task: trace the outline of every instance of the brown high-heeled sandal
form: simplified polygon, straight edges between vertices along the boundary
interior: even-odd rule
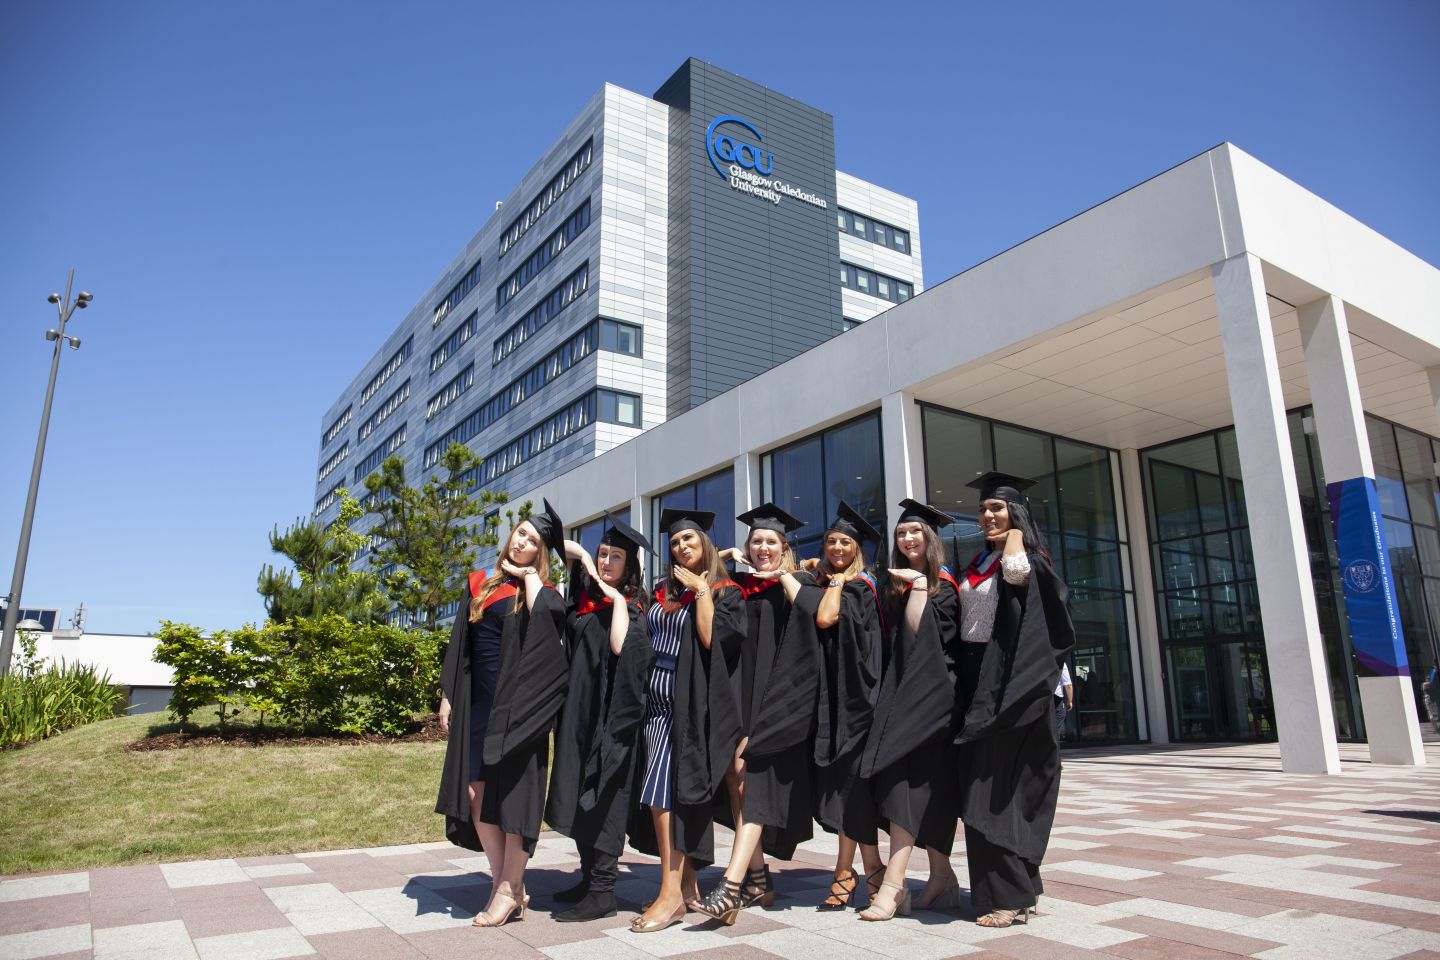
[[[853,869],[847,869],[845,873],[832,879],[829,894],[819,905],[820,910],[835,910],[844,909],[853,904],[858,886],[858,876]]]

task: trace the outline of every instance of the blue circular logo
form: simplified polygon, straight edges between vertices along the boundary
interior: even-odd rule
[[[1359,593],[1367,593],[1373,590],[1378,585],[1380,577],[1379,570],[1375,563],[1366,559],[1351,561],[1343,570],[1343,580],[1350,588]]]
[[[739,116],[725,115],[716,118],[707,128],[706,137],[707,152],[712,164],[722,179],[729,179],[721,163],[734,164],[767,176],[772,173],[774,155],[745,140],[737,140],[733,137],[719,132],[720,127],[727,124],[736,124],[752,135],[756,143],[763,143],[763,138],[753,125]]]

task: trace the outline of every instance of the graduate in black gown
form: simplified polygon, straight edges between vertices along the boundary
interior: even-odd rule
[[[842,909],[853,903],[859,882],[853,863],[858,846],[871,898],[876,895],[884,872],[876,839],[881,823],[869,782],[859,776],[861,756],[869,730],[881,676],[881,653],[884,631],[877,584],[865,568],[864,543],[879,544],[883,537],[843,499],[823,538],[822,553],[814,569],[817,585],[803,588],[794,603],[815,619],[818,633],[819,679],[812,757],[816,820],[827,832],[839,834],[839,848],[830,891],[820,905],[823,909]]]
[[[616,903],[613,890],[642,752],[639,743],[645,715],[649,674],[655,657],[646,626],[647,595],[643,587],[641,552],[651,550],[648,539],[624,522],[607,513],[608,524],[592,561],[581,545],[565,540],[566,557],[570,560],[570,608],[568,626],[570,661],[568,695],[555,733],[555,754],[545,818],[551,828],[575,841],[583,868],[578,885],[554,895],[557,901],[574,905],[553,915],[558,922],[586,921],[616,915]]]
[[[727,777],[735,838],[725,876],[699,905],[700,911],[732,925],[739,910],[758,902],[770,906],[775,893],[761,852],[788,861],[798,845],[812,836],[811,740],[818,683],[818,645],[814,614],[794,605],[803,585],[814,585],[813,576],[799,571],[787,535],[805,524],[772,503],[766,503],[735,518],[748,526],[744,552],[725,552],[754,570],[734,578],[746,600],[747,634],[742,649],[742,737]]]
[[[1069,592],[1052,567],[1044,539],[1030,516],[1022,491],[1034,482],[993,472],[969,484],[981,491],[979,524],[988,544],[964,572],[961,585],[962,615],[959,697],[964,719],[954,739],[959,749],[960,793],[972,899],[981,926],[1000,927],[1026,921],[1042,890],[1039,872],[1053,822],[1060,783],[1060,752],[1052,710],[1061,663],[1074,643],[1074,631],[1067,605]]]
[[[638,850],[661,858],[661,885],[657,898],[632,922],[631,931],[648,934],[682,921],[690,900],[698,904],[696,869],[714,862],[713,826],[716,809],[728,806],[722,781],[739,741],[742,721],[738,694],[741,645],[746,632],[744,599],[725,569],[707,532],[715,520],[712,512],[666,508],[660,520],[672,561],[667,577],[656,585],[647,620],[656,659],[651,671],[642,741],[645,755],[638,796],[630,824],[630,841]]]
[[[543,510],[516,525],[502,550],[497,571],[470,573],[443,664],[440,722],[448,737],[436,811],[445,815],[447,836],[453,843],[485,853],[491,866],[492,892],[486,910],[475,917],[475,926],[497,926],[525,914],[524,869],[538,839],[544,803],[550,732],[565,698],[568,669],[565,647],[565,600],[548,584],[549,550],[563,541],[563,524],[547,501]]]
[[[953,576],[943,565],[944,554],[937,530],[952,522],[947,513],[907,498],[895,530],[886,607],[888,645],[885,651],[884,673],[861,765],[861,776],[870,779],[878,810],[889,823],[890,857],[879,891],[860,917],[867,920],[888,920],[911,909],[904,877],[914,845],[925,846],[931,864],[930,902],[957,884],[949,860],[956,829],[953,646],[958,622],[957,590]]]

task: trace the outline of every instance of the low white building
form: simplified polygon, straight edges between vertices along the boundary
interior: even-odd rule
[[[45,628],[36,632],[36,653],[48,664],[62,662],[89,665],[109,675],[111,683],[123,689],[130,713],[149,713],[167,709],[173,687],[173,670],[168,666],[155,662],[153,656],[159,640],[151,635],[92,633],[80,628],[66,628],[59,626],[58,610],[26,611],[21,614],[43,613],[52,615],[34,618]],[[20,661],[20,645],[17,638],[11,670]]]

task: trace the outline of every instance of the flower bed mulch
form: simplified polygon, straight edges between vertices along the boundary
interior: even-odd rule
[[[433,715],[412,723],[404,734],[392,737],[377,734],[355,735],[344,734],[326,735],[312,735],[284,729],[251,727],[232,728],[222,732],[216,728],[166,730],[136,740],[126,745],[125,750],[138,752],[172,750],[210,746],[253,747],[286,746],[344,746],[391,743],[444,741],[445,737],[440,731],[438,718]]]

